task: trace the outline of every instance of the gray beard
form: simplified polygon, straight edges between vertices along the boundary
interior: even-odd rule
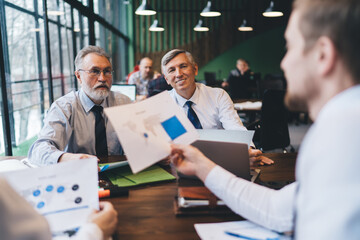
[[[102,90],[89,88],[89,87],[85,85],[81,87],[83,88],[83,90],[91,100],[96,101],[102,101],[106,98],[108,97],[110,90]]]

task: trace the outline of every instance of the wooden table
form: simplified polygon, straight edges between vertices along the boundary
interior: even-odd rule
[[[138,240],[150,239],[155,239],[159,240],[166,239],[174,240],[193,239],[199,239],[194,227],[194,223],[204,223],[243,220],[240,216],[234,214],[214,216],[192,216],[176,217],[174,213],[173,206],[174,198],[177,192],[177,184],[174,180],[173,182],[162,182],[130,188],[129,197],[122,197],[107,199],[106,200],[112,202],[119,215],[119,223],[113,239],[125,240],[140,239]],[[269,166],[260,166],[261,172],[259,178],[260,182],[264,182],[271,187],[278,188],[278,181],[281,184],[294,181],[295,179],[294,174],[296,155],[295,153],[273,153],[264,155],[274,160],[276,164]],[[102,159],[102,162],[110,162],[122,160],[119,156]],[[9,159],[21,159],[25,157],[0,157],[0,160]]]
[[[109,199],[114,205],[119,214],[119,221],[116,233],[113,239],[124,239],[128,240],[137,239],[141,240],[148,239],[168,239],[172,240],[181,239],[199,239],[194,228],[194,223],[204,223],[243,220],[240,216],[234,215],[212,216],[196,216],[176,217],[174,213],[173,206],[174,198],[177,192],[177,185],[175,181],[173,182],[166,182],[131,188],[128,197],[121,197]],[[294,181],[294,173],[296,154],[292,153],[285,154],[280,153],[264,154],[271,158],[276,162],[271,166],[262,166],[259,179],[263,182],[274,183],[276,188],[276,182]]]

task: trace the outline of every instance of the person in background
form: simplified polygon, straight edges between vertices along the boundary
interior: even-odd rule
[[[164,76],[160,74],[160,76],[159,77],[152,80],[148,83],[148,97],[150,97],[155,95],[166,90],[170,90],[172,89],[171,85],[169,85],[166,81]]]
[[[48,223],[45,218],[38,213],[28,202],[17,193],[13,189],[4,178],[0,178],[0,213],[0,231],[2,240],[47,240],[52,239],[52,235],[50,231]],[[94,210],[92,214],[88,217],[88,222],[82,225],[77,233],[69,239],[80,240],[106,240],[113,234],[117,225],[117,213],[110,202],[100,202],[100,210],[98,211]]]
[[[38,138],[30,148],[28,155],[29,161],[33,164],[40,166],[66,161],[78,159],[82,159],[96,156],[119,155],[123,154],[123,150],[113,127],[103,112],[103,108],[121,105],[131,103],[131,100],[126,96],[118,92],[114,92],[110,91],[112,83],[112,67],[109,56],[102,48],[95,46],[87,46],[80,51],[75,59],[75,75],[81,86],[81,90],[71,92],[55,101],[51,106],[44,120],[44,125],[39,134]]]
[[[227,80],[222,83],[222,88],[227,89],[232,99],[246,99],[251,97],[251,93],[248,92],[248,89],[251,85],[251,77],[253,74],[250,69],[248,61],[241,58],[237,60],[236,65],[236,69],[231,70],[227,79]]]
[[[173,49],[164,55],[161,62],[162,71],[167,82],[173,89],[169,91],[170,95],[183,110],[195,127],[195,128],[210,129],[241,130],[247,130],[243,125],[228,94],[222,88],[212,88],[200,83],[195,83],[195,77],[198,73],[198,67],[190,53],[180,49]],[[249,150],[250,162],[253,164],[259,162],[262,164],[273,164],[272,160],[262,156],[261,151],[256,149],[255,150],[253,145]]]
[[[154,72],[153,71],[153,62],[150,58],[146,57],[140,60],[139,71],[132,74],[129,79],[128,84],[136,84],[137,88],[137,94],[140,95],[147,96],[148,94],[148,82],[152,80]]]
[[[131,75],[134,73],[139,71],[139,66],[140,62],[139,60],[133,68],[133,71],[129,73],[126,77],[126,82],[128,85],[128,81]]]
[[[294,0],[292,13],[285,33],[287,52],[281,63],[287,80],[287,91],[284,102],[292,110],[308,110],[314,122],[304,139],[296,163],[296,181],[277,191],[240,179],[215,164],[196,149],[190,146],[174,146],[171,160],[181,173],[197,175],[211,191],[226,203],[232,210],[253,222],[279,232],[295,231],[295,239],[341,239],[354,240],[360,238],[360,177],[359,173],[360,163],[358,149],[360,141],[360,67],[360,0]]]

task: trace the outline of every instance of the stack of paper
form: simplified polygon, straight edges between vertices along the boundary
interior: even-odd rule
[[[233,240],[237,238],[241,239],[258,240],[290,240],[291,237],[278,233],[266,228],[248,221],[234,221],[232,222],[213,223],[199,224],[195,224],[195,228],[198,234],[202,240],[215,240],[219,239],[226,240]]]

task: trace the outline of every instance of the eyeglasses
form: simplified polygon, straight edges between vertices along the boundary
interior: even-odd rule
[[[103,73],[105,77],[111,77],[113,73],[113,71],[109,69],[100,70],[98,69],[94,69],[88,70],[78,69],[78,71],[82,71],[88,73],[90,77],[99,77],[102,71],[102,73]]]

